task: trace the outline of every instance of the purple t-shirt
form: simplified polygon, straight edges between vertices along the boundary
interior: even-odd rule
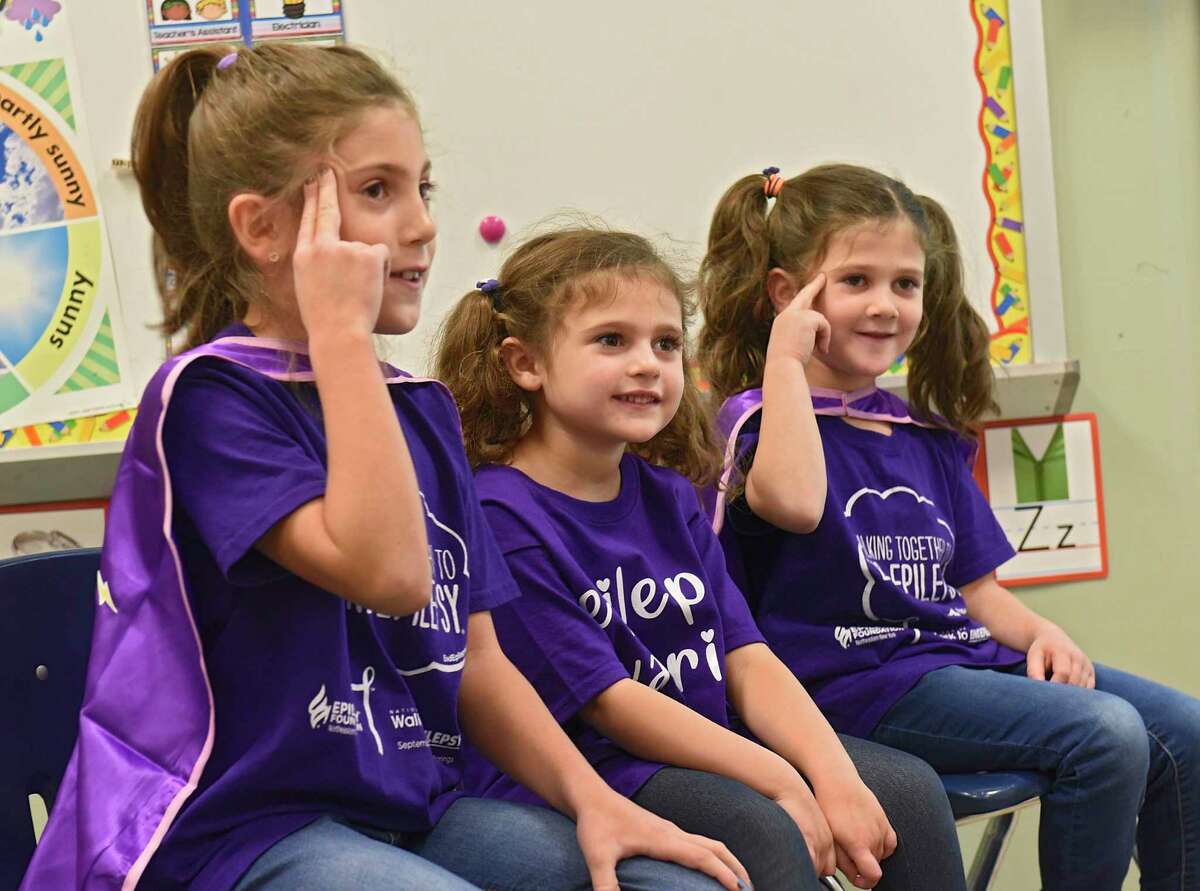
[[[691,484],[678,474],[628,454],[621,460],[621,487],[616,500],[599,503],[578,500],[541,485],[512,467],[491,465],[478,469],[476,483],[486,516],[523,596],[491,613],[502,646],[598,773],[619,793],[632,796],[661,766],[633,757],[578,718],[579,709],[615,683],[629,677],[679,701],[722,726],[729,726],[723,668],[726,653],[762,639],[743,597],[726,573],[723,554]],[[471,794],[535,802],[540,800],[473,752],[468,758],[467,789]]]
[[[326,442],[314,384],[280,383],[230,362],[202,358],[187,368],[176,387],[164,422],[163,443],[175,494],[174,526],[215,702],[215,743],[199,783],[149,864],[144,883],[149,887],[231,888],[256,857],[278,840],[325,813],[394,831],[426,831],[461,792],[461,736],[455,712],[470,612],[493,608],[518,593],[478,506],[453,400],[438,383],[416,382],[389,386],[425,500],[429,550],[411,556],[432,563],[435,588],[430,606],[406,618],[374,613],[299,579],[252,548],[277,521],[326,490]]]
[[[731,564],[736,564],[762,630],[775,653],[794,671],[836,730],[868,737],[882,716],[928,672],[947,665],[1001,666],[1019,663],[1023,655],[992,640],[986,628],[968,618],[959,588],[993,571],[1014,553],[964,461],[954,433],[895,423],[889,436],[854,427],[839,417],[817,416],[827,470],[828,492],[822,520],[812,534],[788,534],[754,515],[741,497],[729,508],[722,536]],[[745,423],[736,446],[743,463],[757,444],[761,412]]]

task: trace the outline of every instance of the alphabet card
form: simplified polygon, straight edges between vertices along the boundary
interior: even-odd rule
[[[1063,416],[992,422],[985,425],[977,477],[994,513],[1018,555],[998,569],[997,578],[1008,586],[1106,577],[1108,569],[1097,420],[1094,414],[1082,413]]]
[[[90,144],[77,89],[79,81],[66,11],[59,0],[15,0],[0,6],[0,170],[4,182],[0,194],[0,430],[100,413],[133,404],[114,272],[101,210],[98,204]]]

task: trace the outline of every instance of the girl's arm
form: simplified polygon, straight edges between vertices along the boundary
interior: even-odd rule
[[[764,369],[762,418],[759,443],[744,486],[747,504],[756,515],[775,526],[796,533],[811,533],[821,521],[826,497],[826,474],[822,447],[805,370],[814,349],[827,349],[830,333],[828,321],[810,306],[825,284],[825,274],[817,274],[773,320]]]
[[[327,437],[328,482],[324,497],[308,502],[274,525],[256,544],[263,553],[293,573],[352,602],[385,614],[408,615],[429,604],[432,586],[424,513],[412,460],[370,339],[379,313],[388,262],[386,247],[341,241],[337,186],[333,172],[326,168],[317,181],[305,184],[305,200],[293,259],[297,302],[306,331]]]
[[[1087,656],[1061,628],[1030,609],[997,581],[994,573],[989,573],[960,589],[969,616],[987,628],[996,641],[1017,650],[1027,653],[1027,673],[1030,678],[1090,688],[1095,687],[1095,670]]]
[[[674,825],[643,810],[605,784],[552,717],[532,687],[502,652],[488,611],[472,613],[468,625],[468,649],[459,696],[459,715],[465,734],[496,765],[577,823],[577,835],[596,891],[618,891],[615,868],[618,861],[636,854],[671,861],[713,876],[729,891],[749,886],[745,869],[721,843],[683,832]]]
[[[626,751],[643,759],[733,778],[780,804],[796,822],[806,840],[814,866],[820,875],[831,875],[836,865],[830,829],[806,783],[793,766],[774,752],[714,722],[681,703],[630,678],[610,686],[581,709],[579,717]]]
[[[762,742],[806,776],[832,832],[839,869],[848,876],[860,875],[859,887],[873,887],[882,875],[879,863],[896,849],[897,838],[875,796],[865,787],[839,739],[798,680],[765,644],[755,643],[734,650],[726,656],[727,695],[732,706],[749,728]]]

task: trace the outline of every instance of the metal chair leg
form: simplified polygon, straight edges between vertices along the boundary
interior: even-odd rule
[[[967,881],[968,891],[989,891],[1012,834],[1015,823],[1015,813],[1009,812],[997,816],[988,821],[968,874]]]

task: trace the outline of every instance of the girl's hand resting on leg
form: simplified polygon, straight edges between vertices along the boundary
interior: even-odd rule
[[[834,848],[834,837],[827,819],[813,794],[800,776],[796,773],[796,784],[774,799],[793,819],[803,835],[808,846],[810,857],[818,876],[828,876],[834,873],[837,863]]]
[[[656,816],[615,792],[578,813],[577,820],[577,837],[590,874],[594,891],[619,891],[615,867],[620,860],[639,855],[676,863],[711,876],[729,891],[740,891],[751,888],[747,871],[721,842],[684,832],[674,824]]]
[[[881,862],[896,850],[897,837],[876,797],[861,781],[856,778],[852,781],[840,784],[834,789],[817,795],[816,800],[829,824],[838,868],[859,888],[873,888],[882,877]]]
[[[1027,651],[1027,675],[1034,680],[1048,680],[1053,683],[1062,683],[1093,690],[1095,686],[1095,670],[1091,661],[1077,644],[1060,628],[1055,626],[1039,633]]]

